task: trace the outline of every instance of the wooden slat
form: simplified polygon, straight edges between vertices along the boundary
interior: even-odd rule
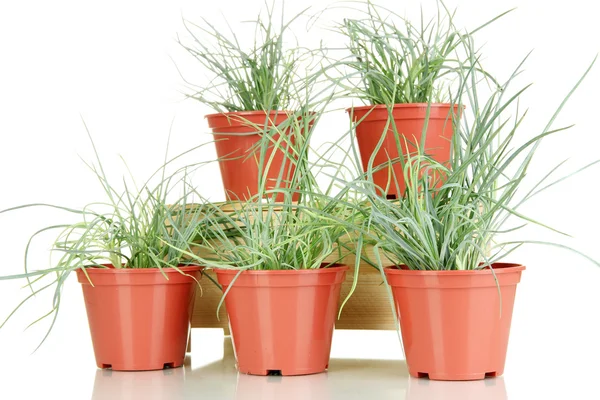
[[[227,335],[228,333],[228,320],[226,310],[224,304],[220,310],[218,319],[216,311],[222,295],[221,290],[204,275],[201,280],[201,284],[202,290],[197,292],[191,323],[192,328],[224,328]],[[216,280],[216,275],[213,271],[203,272],[209,275]]]

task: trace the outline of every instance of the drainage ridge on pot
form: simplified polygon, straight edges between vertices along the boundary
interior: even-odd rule
[[[194,303],[197,283],[201,276],[202,266],[180,266],[178,270],[171,268],[131,268],[115,269],[106,265],[107,268],[89,268],[77,270],[77,277],[82,286],[96,361],[98,367],[124,371],[155,370],[183,365],[189,335],[190,321]]]
[[[324,372],[328,367],[332,336],[338,307],[341,285],[349,268],[344,265],[336,264],[327,268],[300,270],[251,270],[245,271],[216,269],[217,277],[225,292],[231,284],[225,299],[239,372],[255,375],[266,375],[274,373],[285,375],[303,375]]]
[[[396,309],[399,317],[405,353],[410,375],[414,377],[428,377],[435,380],[474,380],[503,374],[517,283],[525,267],[517,264],[494,263],[491,269],[460,271],[425,271],[402,269],[391,267],[385,269],[386,278],[392,289]]]

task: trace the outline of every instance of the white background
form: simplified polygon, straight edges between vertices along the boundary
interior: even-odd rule
[[[79,158],[90,159],[92,153],[81,118],[86,120],[110,177],[117,183],[125,171],[118,155],[122,155],[137,178],[144,179],[160,165],[171,125],[173,154],[211,139],[203,116],[211,110],[191,100],[183,100],[184,86],[174,63],[200,81],[204,78],[194,62],[176,43],[176,33],[183,33],[181,17],[197,22],[202,15],[219,27],[225,26],[222,12],[232,24],[254,17],[263,4],[260,0],[232,1],[108,1],[100,2],[27,0],[19,2],[0,2],[0,209],[31,202],[43,202],[79,207],[102,198],[102,190]],[[600,329],[598,319],[600,268],[568,251],[545,247],[525,246],[507,259],[527,265],[518,292],[505,377],[510,394],[510,378],[520,376],[542,376],[557,372],[588,376],[599,373]],[[558,104],[600,49],[595,2],[576,0],[557,4],[535,1],[483,2],[479,0],[448,1],[449,8],[458,7],[457,26],[473,27],[516,5],[516,10],[479,34],[478,43],[484,46],[485,62],[489,70],[504,78],[530,50],[534,50],[518,83],[534,83],[520,103],[531,110],[520,132],[522,141],[539,132]],[[587,171],[546,192],[522,210],[530,215],[574,236],[564,239],[535,228],[526,231],[525,239],[551,239],[576,248],[599,261],[598,230],[600,219],[597,184],[598,167]],[[600,66],[599,62],[565,109],[555,126],[576,124],[574,128],[543,143],[530,170],[527,184],[537,181],[556,163],[570,157],[565,173],[599,158],[598,97],[600,90]],[[40,209],[0,215],[1,276],[22,272],[24,247],[29,234],[47,225],[73,219],[58,212]],[[51,336],[35,357],[67,353],[92,354],[85,313],[78,285],[73,276],[65,287],[62,312]],[[0,360],[26,360],[43,335],[43,329],[22,330],[49,306],[48,298],[40,297],[0,331]],[[368,332],[351,336],[336,335],[338,356],[378,356],[401,357],[393,335],[374,336]],[[348,128],[347,117],[341,109],[328,115],[315,134],[316,141],[336,140]],[[208,166],[194,178],[202,193],[214,200],[224,199],[217,165]],[[0,283],[0,317],[5,317],[27,293],[22,282],[4,281]],[[47,267],[50,236],[35,242],[32,268]],[[311,44],[317,39],[339,45],[339,37],[318,28],[309,35],[297,29],[299,40]],[[407,15],[418,15],[418,3],[377,1]],[[286,12],[290,15],[311,4],[316,12],[331,1],[288,2]],[[326,13],[323,25],[345,16],[342,10]],[[210,145],[196,157],[211,160],[215,155]],[[589,398],[575,389],[563,389],[575,398]],[[514,393],[536,393],[524,383]],[[433,10],[434,0],[423,0],[424,11]],[[350,98],[339,107],[352,104]]]

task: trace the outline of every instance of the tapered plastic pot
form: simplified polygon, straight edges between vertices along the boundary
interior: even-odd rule
[[[392,289],[395,304],[399,319],[409,374],[414,377],[427,377],[433,380],[476,380],[491,376],[499,376],[503,374],[517,284],[525,267],[517,264],[497,263],[492,265],[497,281],[490,269],[471,271],[417,271],[392,267],[384,269],[388,283]]]
[[[383,168],[373,173],[373,182],[382,189],[388,188],[385,193],[379,193],[390,198],[400,198],[405,190],[405,184],[401,164],[397,161],[400,156],[397,145],[405,152],[405,137],[409,152],[416,152],[421,141],[423,130],[427,122],[426,134],[424,146],[425,153],[440,163],[446,163],[450,160],[451,143],[453,132],[453,114],[458,114],[458,105],[439,103],[431,104],[428,115],[428,103],[416,103],[412,104],[397,104],[393,106],[390,122],[381,147],[374,157],[373,166],[386,165],[392,160],[393,176],[387,168]],[[356,124],[355,131],[364,172],[366,173],[369,161],[384,133],[390,114],[386,105],[369,106],[348,108],[347,110]],[[398,134],[399,142],[397,143],[394,131],[394,125]]]
[[[332,267],[310,270],[257,271],[244,271],[236,277],[239,271],[231,270],[216,270],[217,277],[224,291],[232,285],[225,299],[238,368],[241,373],[256,375],[266,375],[273,373],[284,375],[303,375],[324,372],[328,367],[333,330],[338,307],[341,285],[344,280],[348,266],[337,265]]]
[[[260,142],[263,132],[272,127],[279,125],[287,120],[290,112],[286,111],[273,111],[269,113],[262,111],[247,111],[210,114],[206,116],[209,127],[213,133],[223,184],[227,198],[233,200],[246,200],[258,193],[258,182],[259,174],[265,174],[264,169],[260,171],[260,149],[256,145]],[[265,163],[273,157],[266,173],[266,179],[265,190],[271,190],[277,188],[289,188],[289,180],[293,175],[295,167],[290,159],[291,154],[285,154],[286,143],[282,142],[280,148],[276,148],[271,142],[265,156]],[[276,196],[276,201],[282,201],[284,197],[282,193]],[[276,185],[282,170],[284,171],[279,185]],[[293,201],[298,200],[298,194],[293,194]],[[279,135],[275,134],[272,139],[277,142]]]
[[[82,270],[77,270],[78,280],[82,285],[97,367],[125,371],[158,370],[168,367],[180,367],[184,362],[197,283],[201,276],[201,266],[183,266],[179,268],[185,275],[173,269],[163,267],[162,272],[157,268],[138,269],[86,268],[89,279]]]

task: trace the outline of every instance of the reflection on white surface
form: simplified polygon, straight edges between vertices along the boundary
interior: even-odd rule
[[[335,399],[363,399],[368,398],[405,400],[507,400],[507,396],[504,378],[488,378],[484,380],[459,382],[433,381],[426,379],[408,378],[405,361],[385,360],[361,360],[331,359],[330,372],[319,374],[294,377],[269,376],[271,377],[252,376],[238,373],[235,400],[271,400],[284,399],[289,400],[312,399],[318,400]]]
[[[235,400],[281,399],[290,400],[303,400],[307,399],[316,400],[323,400],[331,398],[328,386],[328,377],[327,373],[323,373],[303,376],[254,376],[238,373],[235,395]]]
[[[235,360],[226,340],[222,357],[210,360],[199,355],[194,361],[188,356],[184,367],[159,371],[137,372],[121,372],[106,370],[96,370],[92,400],[158,399],[195,399],[199,398],[249,400],[323,400],[338,399],[349,400],[356,399],[433,400],[507,400],[504,378],[491,378],[481,381],[457,382],[430,381],[426,379],[410,378],[404,360],[373,360],[331,359],[329,371],[325,373],[301,376],[255,376],[238,373],[235,367]]]
[[[460,382],[442,381],[431,381],[427,379],[419,379],[410,377],[408,384],[408,392],[406,398],[408,400],[426,400],[430,399],[439,400],[505,400],[508,398],[503,377],[492,378],[476,381],[464,381]]]
[[[568,352],[560,352],[555,359],[529,360],[524,352],[517,353],[507,365],[507,373],[504,377],[468,382],[444,382],[410,378],[404,360],[363,359],[354,353],[338,354],[331,359],[329,371],[324,374],[296,377],[265,377],[239,376],[231,349],[223,346],[223,333],[215,334],[199,329],[193,341],[192,352],[184,367],[165,371],[135,372],[102,371],[96,368],[92,351],[74,351],[57,346],[49,347],[31,356],[18,359],[3,358],[4,362],[0,364],[0,399],[122,400],[235,399],[271,398],[279,396],[278,400],[290,400],[301,396],[294,392],[298,390],[312,398],[340,400],[405,400],[491,400],[572,399],[577,400],[600,399],[600,390],[597,383],[600,372],[597,353],[590,353],[589,364],[583,364],[584,369],[568,368],[574,356]],[[355,346],[372,339],[367,333]]]
[[[176,399],[184,398],[184,392],[186,384],[186,373],[189,373],[189,361],[183,367],[154,371],[147,371],[133,372],[104,370],[98,369],[96,372],[93,389],[92,400],[106,400],[110,399],[114,400],[143,399],[165,399],[169,398]]]
[[[330,359],[329,372],[300,376],[255,376],[238,373],[235,400],[256,400],[260,399],[271,400],[278,399],[293,400],[364,399],[375,394],[378,399],[391,399],[402,400],[406,397],[407,381],[406,365],[403,361],[391,360],[370,360]]]

